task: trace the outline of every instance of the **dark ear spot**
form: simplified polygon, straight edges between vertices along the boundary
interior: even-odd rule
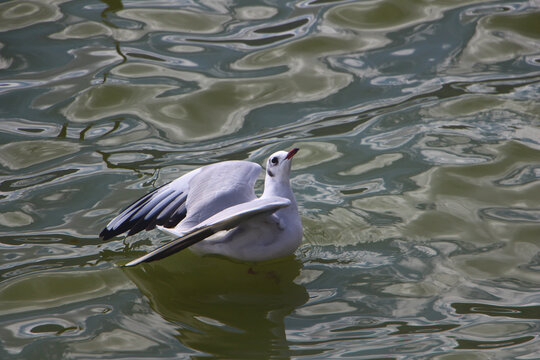
[[[267,174],[271,177],[274,177],[274,174],[269,170],[267,170]]]

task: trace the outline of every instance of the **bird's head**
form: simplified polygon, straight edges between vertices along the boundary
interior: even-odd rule
[[[279,151],[271,155],[268,159],[266,169],[266,176],[278,181],[289,181],[290,172],[291,168],[292,158],[299,150],[298,148],[294,148],[289,151]]]

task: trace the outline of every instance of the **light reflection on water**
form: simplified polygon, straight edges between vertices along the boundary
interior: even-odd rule
[[[425,358],[536,358],[539,344],[540,282],[538,182],[540,53],[537,3],[522,1],[381,1],[221,2],[36,1],[14,0],[0,4],[0,358],[203,358]],[[169,238],[158,231],[103,243],[96,236],[113,214],[143,193],[201,165],[230,159],[246,159],[262,163],[270,152],[293,146],[301,147],[293,167],[292,183],[303,213],[304,240],[295,257],[265,264],[245,264],[214,257],[200,258],[188,252],[128,271],[117,267]]]

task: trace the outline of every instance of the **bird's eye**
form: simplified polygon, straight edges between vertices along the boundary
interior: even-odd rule
[[[273,157],[271,160],[271,163],[275,165],[278,164],[278,159],[277,157]]]

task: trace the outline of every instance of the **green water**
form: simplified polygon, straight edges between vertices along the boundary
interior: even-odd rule
[[[534,359],[540,357],[540,16],[540,6],[534,1],[371,0],[367,1],[133,1],[13,0],[0,2],[0,359],[203,359],[332,359]],[[131,269],[118,267],[171,238],[157,231],[102,242],[96,235],[116,213],[141,195],[197,167],[219,161],[244,158],[262,164],[270,153],[295,146],[301,149],[294,159],[292,185],[298,199],[304,226],[304,241],[294,256],[263,264],[248,264],[217,257],[199,257],[187,251],[157,262]]]

